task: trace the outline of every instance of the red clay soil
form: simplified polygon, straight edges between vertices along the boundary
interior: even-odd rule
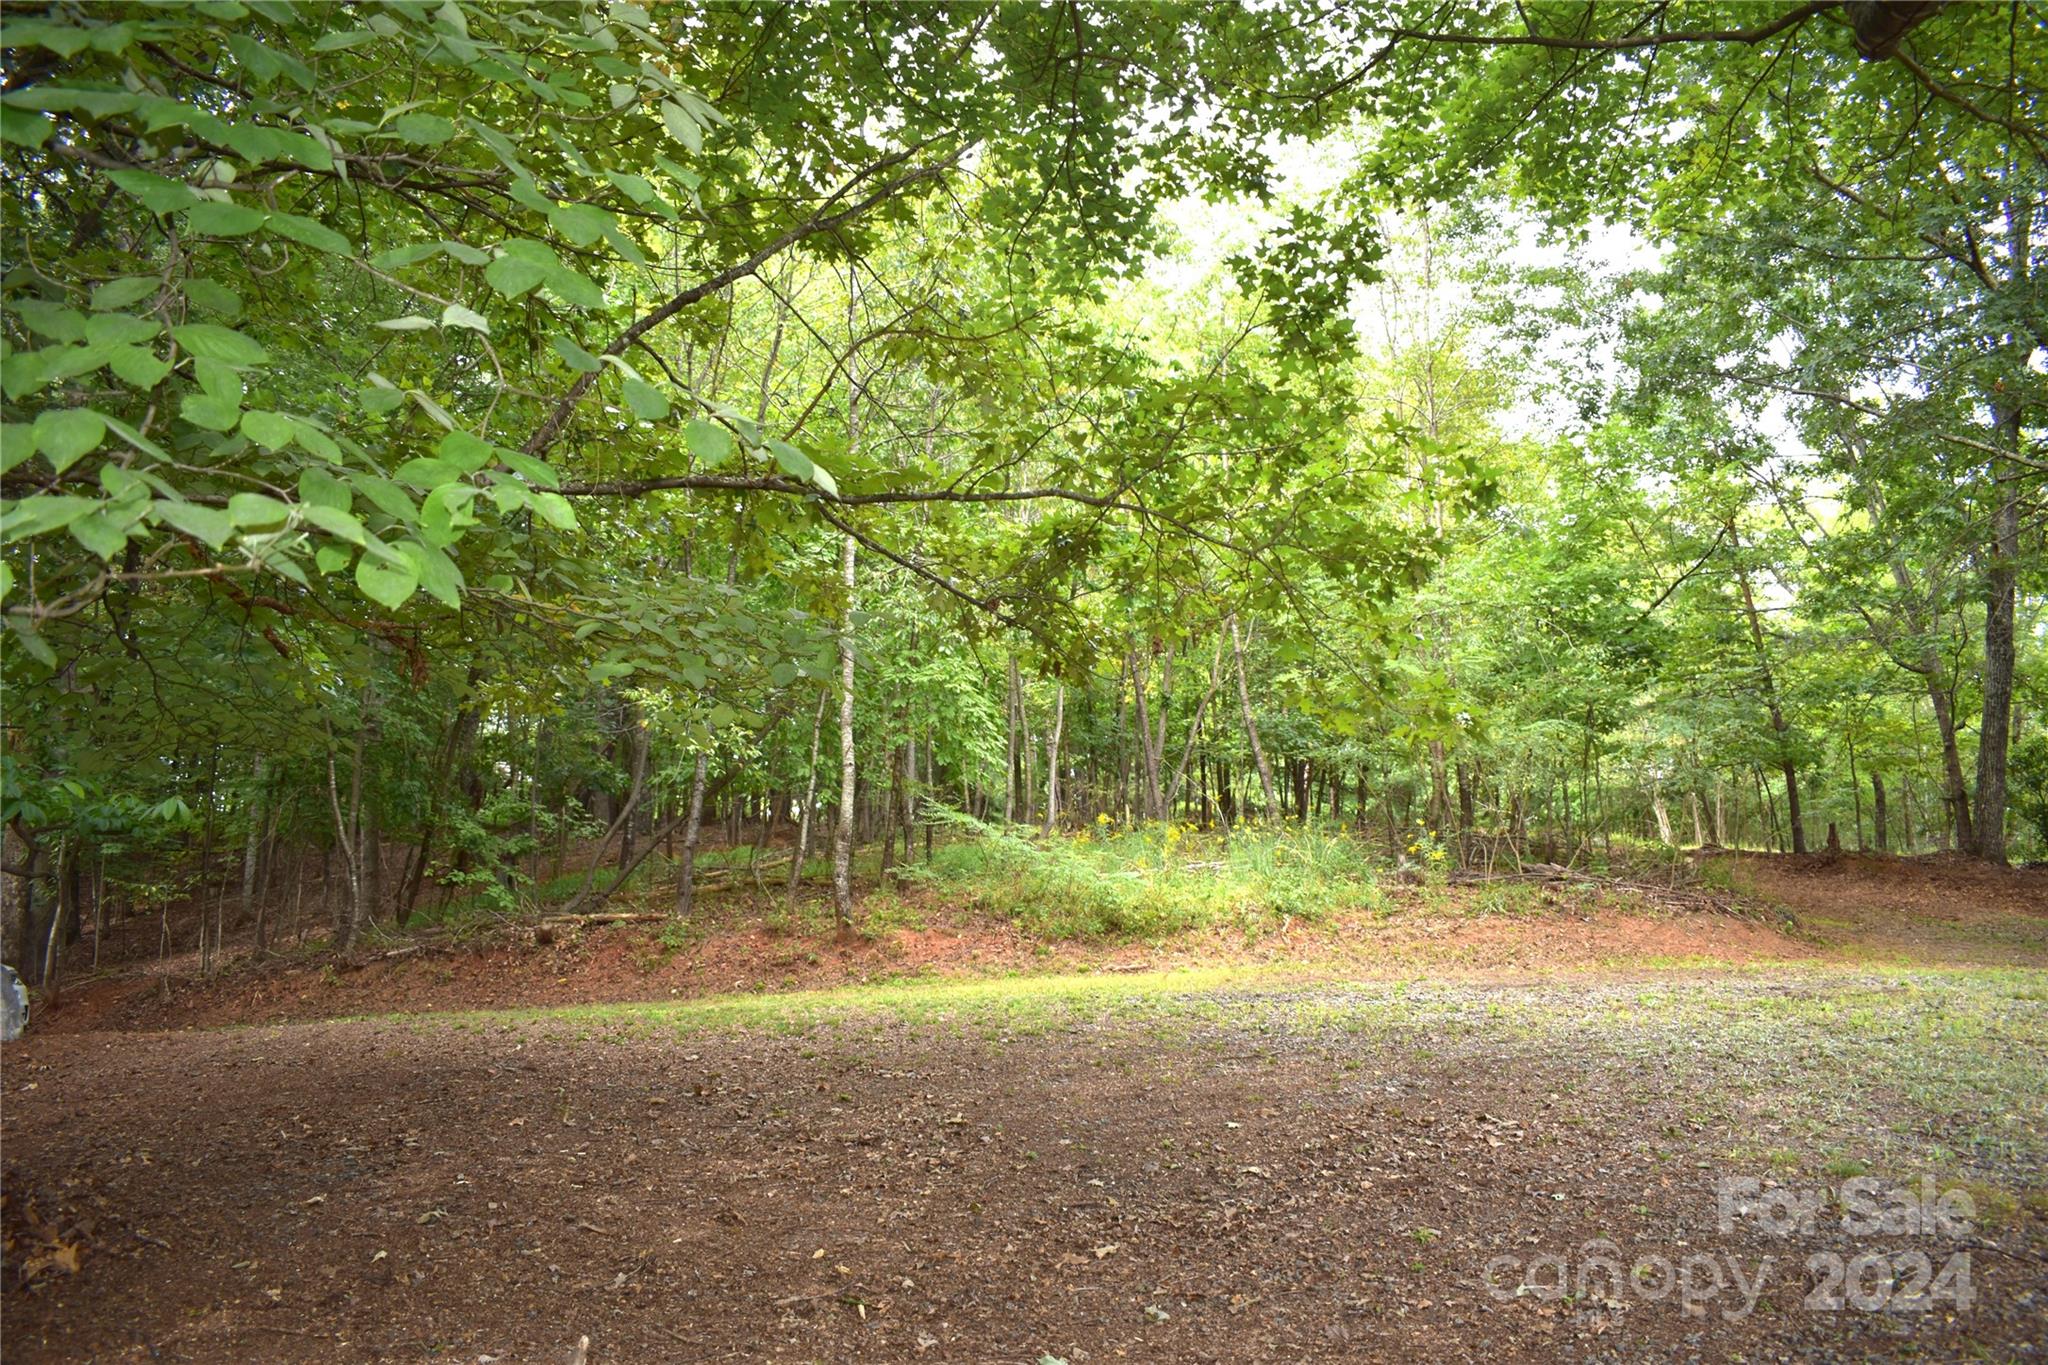
[[[583,1004],[825,987],[915,976],[963,977],[1024,971],[1165,969],[1225,963],[1303,965],[1307,973],[1355,978],[1391,975],[1528,974],[1644,962],[1678,963],[1703,959],[1734,963],[1811,958],[1818,949],[1765,924],[1721,915],[1654,917],[1593,908],[1571,913],[1517,917],[1422,914],[1345,923],[1332,929],[1302,927],[1247,943],[1241,935],[1187,934],[1158,945],[1045,947],[1003,923],[968,917],[944,928],[892,928],[843,944],[828,933],[796,935],[737,925],[670,952],[645,924],[620,924],[561,933],[549,944],[522,941],[466,946],[427,943],[390,958],[373,952],[342,961],[239,963],[213,979],[185,976],[132,973],[67,988],[58,1007],[38,1014],[41,1033],[198,1027],[411,1012]],[[168,965],[189,972],[197,965],[181,958]]]
[[[1544,890],[1522,913],[1479,913],[1481,890],[1461,886],[1436,896],[1396,888],[1394,914],[1358,916],[1249,940],[1235,931],[1194,932],[1149,945],[1044,944],[1006,922],[947,909],[923,891],[908,898],[912,927],[884,927],[844,944],[827,932],[770,931],[737,906],[706,922],[702,938],[668,949],[649,925],[629,924],[562,932],[546,944],[522,936],[466,945],[424,939],[388,956],[374,949],[346,958],[239,960],[213,979],[199,977],[192,955],[122,968],[72,985],[36,1019],[39,1032],[172,1028],[457,1009],[533,1007],[825,987],[912,976],[973,976],[1023,971],[1132,970],[1226,963],[1300,965],[1310,974],[1348,978],[1416,974],[1521,978],[1557,971],[1825,959],[2048,966],[2048,869],[1999,870],[1960,859],[1747,855],[1716,858],[1750,914],[1637,912],[1624,897],[1589,889]]]

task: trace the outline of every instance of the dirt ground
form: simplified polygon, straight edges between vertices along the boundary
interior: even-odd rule
[[[1749,858],[1732,882],[1793,912],[1791,921],[1563,905],[1512,918],[1441,906],[1331,938],[1239,946],[1252,962],[1318,949],[1320,983],[1180,991],[1048,1008],[1003,969],[1172,968],[1203,960],[1204,943],[1046,954],[978,927],[905,927],[838,954],[800,935],[715,936],[662,957],[644,935],[611,930],[536,948],[396,959],[351,972],[254,969],[207,987],[114,981],[84,992],[0,1059],[5,1248],[0,1326],[8,1361],[572,1361],[705,1360],[978,1361],[2040,1359],[2048,1338],[2048,988],[2040,879],[1851,859],[1831,869]],[[900,977],[909,971],[990,978],[1017,996],[984,1010],[855,1008],[823,1021],[712,1028],[689,1007],[274,1024],[303,1014],[610,1000]],[[1964,1230],[1850,1236],[1836,1206],[1783,1238],[1749,1217],[1722,1227],[1714,1180],[1733,1175],[1799,1193],[1864,1172],[1906,1184],[1929,1172],[1977,1191],[1984,1213]],[[1827,1308],[1829,1257],[1965,1258],[1972,1304],[1933,1298],[1922,1311]],[[1545,1256],[1579,1273],[1600,1240],[1632,1272],[1563,1299],[1540,1290]],[[1387,968],[1380,984],[1330,984],[1371,962]],[[1978,967],[1900,976],[1896,960]],[[912,982],[886,998],[904,1003],[946,988]]]

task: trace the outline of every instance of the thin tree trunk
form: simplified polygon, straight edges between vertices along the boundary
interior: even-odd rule
[[[701,836],[708,772],[708,755],[699,752],[695,761],[682,847],[677,866],[677,890],[675,914],[686,919],[692,912],[694,904],[694,869]]]
[[[1057,825],[1060,805],[1060,747],[1063,733],[1065,688],[1063,682],[1057,684],[1052,728],[1047,739],[1047,800],[1044,833],[1051,834]]]
[[[821,744],[822,725],[828,700],[827,693],[821,690],[811,738],[804,796],[788,882],[788,899],[793,910],[801,882],[803,866],[809,851],[817,789],[817,770]]]
[[[262,836],[264,805],[263,797],[266,766],[265,756],[258,755],[253,764],[248,833],[245,840],[238,925],[248,923],[253,917],[255,906],[258,860]]]
[[[1004,793],[1003,818],[1005,825],[1015,822],[1017,807],[1017,791],[1020,784],[1019,729],[1021,706],[1021,683],[1015,653],[1011,652],[1007,661],[1008,703],[1006,718],[1005,784]]]
[[[1199,701],[1190,725],[1180,760],[1171,773],[1165,800],[1168,810],[1178,805],[1190,762],[1200,736],[1207,708],[1219,687],[1221,675],[1222,639],[1219,633],[1214,650],[1208,685]],[[1206,788],[1204,794],[1204,819],[1206,823]]]
[[[1269,817],[1275,808],[1274,789],[1271,770],[1261,745],[1250,700],[1244,645],[1234,613],[1228,622],[1246,737],[1259,776],[1265,811]]]
[[[1779,766],[1786,786],[1788,823],[1790,828],[1792,851],[1800,855],[1807,852],[1795,764],[1790,751],[1790,727],[1780,704],[1774,676],[1770,668],[1747,568],[1742,563],[1734,523],[1731,519],[1725,523],[1731,548],[1736,551],[1736,572],[1751,636],[1758,676],[1779,752]]]
[[[2015,607],[2019,545],[2019,504],[2022,468],[2015,460],[1995,461],[1992,472],[1997,493],[1985,580],[1985,605],[1983,693],[1978,742],[1974,851],[1981,860],[2003,866],[2007,861],[2005,829],[2008,753],[2012,721],[2012,696],[2016,657]],[[2022,441],[2021,414],[2016,407],[1994,409],[2007,447],[2017,452]]]
[[[851,868],[856,798],[856,755],[854,725],[855,648],[854,625],[856,543],[850,535],[843,538],[841,558],[841,580],[845,598],[839,636],[840,674],[839,728],[840,732],[840,796],[838,817],[834,836],[833,879],[835,914],[842,935],[852,932],[853,906]]]
[[[1149,671],[1143,665],[1143,654],[1141,649],[1132,651],[1129,656],[1129,668],[1132,679],[1143,804],[1142,820],[1157,820],[1165,818],[1166,802],[1162,789],[1159,770],[1159,756],[1153,746],[1153,733],[1147,689]]]

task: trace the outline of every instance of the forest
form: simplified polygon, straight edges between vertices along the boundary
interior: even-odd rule
[[[1275,1175],[1300,1132],[1215,1176],[1269,1187],[1230,1289],[1180,1292],[1109,1224],[1075,1243],[1090,1274],[1133,1277],[1126,1314],[1005,1283],[994,1265],[1037,1176],[997,1175],[955,1235],[981,1262],[865,1276],[833,1258],[717,1288],[715,1237],[675,1272],[732,1315],[721,1329],[627,1312],[548,1264],[547,1323],[493,1295],[510,1242],[471,1245],[466,1285],[398,1256],[317,1310],[260,1312],[318,1296],[252,1276],[249,1303],[149,1250],[204,1183],[129,1224],[116,1291],[109,1219],[41,1183],[148,1147],[225,1141],[177,1099],[195,1073],[220,1114],[292,1092],[233,1141],[343,1121],[339,1097],[447,1146],[432,1077],[501,1117],[497,1009],[540,1031],[536,1115],[641,1151],[620,1076],[557,1030],[611,1030],[645,1083],[679,1055],[764,1048],[794,1107],[889,1094],[898,1070],[993,1084],[927,1024],[977,1019],[1028,1087],[1089,1064],[1077,1042],[1021,1051],[1029,1022],[1094,1020],[1136,1050],[1149,1027],[1299,1036],[1374,1070],[1504,1008],[1521,1021],[1424,1085],[1498,1148],[1501,1112],[1527,1123],[1628,972],[1706,972],[1700,1002],[1643,1004],[1586,1094],[1633,1116],[1645,1074],[1730,1029],[1712,1089],[1762,1107],[1670,1122],[1735,1170],[1965,1179],[2005,1245],[2044,1245],[2048,994],[2048,6],[1903,0],[1277,0],[1263,4],[620,0],[9,0],[0,22],[0,956],[25,986],[30,1036],[8,1048],[5,1307],[23,1359],[234,1358],[845,1358],[1198,1359],[1227,1340],[1268,1356],[1568,1358],[1526,1302],[1437,1322],[1458,1277],[1500,1227],[1470,1194],[1396,1233],[1403,1308],[1276,1310],[1318,1199]],[[1882,1359],[1915,1330],[1936,1353],[2017,1350],[2044,1322],[2038,1251],[1978,1259],[1978,1315],[1742,1318],[1716,1350],[1794,1350],[1811,1332]],[[1927,1072],[1896,1094],[1738,1159],[1727,1142],[1803,1094],[1885,1065]],[[828,1084],[775,1035],[822,1012],[884,1030]],[[412,1064],[372,1084],[377,1023],[474,1009]],[[1806,1058],[1763,1094],[1732,1077],[1803,1030],[1870,1055]],[[1622,1359],[1682,1349],[1677,1300],[1615,1322]],[[300,1078],[233,1034],[168,1029],[257,1022],[310,1029]],[[1131,1181],[1165,1102],[1130,1082],[1095,1101],[1132,1119]],[[135,1030],[138,1100],[86,1045]],[[400,1289],[436,1328],[369,1344]],[[865,1160],[774,1177],[820,1199]],[[764,1206],[732,1204],[725,1234],[770,1243]],[[1426,1008],[1385,993],[1390,975],[1447,984]],[[1778,963],[1795,1007],[1745,982],[1755,962]],[[428,1195],[414,1238],[471,1217]],[[278,1219],[340,1216],[294,1184]],[[952,1275],[951,1318],[907,1304]],[[1576,1351],[1606,1332],[1569,1300]],[[1265,1077],[1279,1115],[1309,1080]],[[648,999],[682,1014],[576,1014]],[[1519,971],[1582,973],[1523,996]],[[1343,1012],[1383,1021],[1330,1042]]]

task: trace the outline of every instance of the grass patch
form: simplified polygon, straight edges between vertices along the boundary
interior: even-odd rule
[[[928,883],[1048,940],[1157,937],[1223,925],[1256,937],[1293,920],[1317,924],[1343,908],[1376,909],[1382,902],[1375,869],[1364,846],[1351,836],[1306,825],[1209,833],[1181,823],[1033,838],[955,814],[947,818],[975,836],[942,844],[929,862],[897,869],[903,880]]]

